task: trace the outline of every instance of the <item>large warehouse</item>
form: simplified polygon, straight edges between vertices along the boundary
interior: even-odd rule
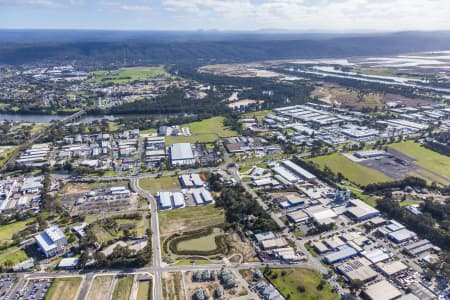
[[[170,154],[171,164],[173,167],[180,166],[191,166],[195,165],[195,157],[190,143],[176,143],[171,146],[169,152],[170,150]]]

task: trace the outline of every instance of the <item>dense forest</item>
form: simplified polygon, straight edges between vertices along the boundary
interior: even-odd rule
[[[121,39],[119,32],[116,39],[103,40],[99,38],[57,39],[31,43],[17,42],[3,43],[0,47],[0,63],[9,64],[20,64],[41,61],[64,62],[77,60],[79,64],[89,66],[101,64],[141,65],[145,63],[205,62],[231,62],[299,58],[342,57],[396,54],[400,53],[439,50],[446,50],[450,48],[450,32],[405,32],[399,33],[346,37],[338,37],[319,39],[292,36],[289,40],[275,40],[273,36],[266,36],[266,39],[246,39],[230,36],[226,39],[218,40],[213,38],[189,41],[162,40],[151,36],[147,37],[143,36],[133,39]]]

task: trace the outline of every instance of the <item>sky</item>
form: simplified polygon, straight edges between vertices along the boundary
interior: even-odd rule
[[[123,30],[248,30],[281,29],[300,31],[347,32],[421,30],[450,30],[450,0],[127,0],[0,0],[0,28],[5,29],[13,28],[42,29],[100,29]]]

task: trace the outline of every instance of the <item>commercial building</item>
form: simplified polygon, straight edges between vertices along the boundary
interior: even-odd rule
[[[65,235],[58,226],[51,226],[41,233],[40,233],[34,237],[37,243],[39,248],[47,258],[53,256],[60,254],[64,252],[64,248],[68,243]]]
[[[58,265],[58,268],[61,269],[73,269],[77,267],[79,260],[79,258],[63,258]]]
[[[177,143],[172,145],[169,149],[170,154],[171,164],[173,167],[180,166],[191,166],[195,165],[195,157],[190,143]]]

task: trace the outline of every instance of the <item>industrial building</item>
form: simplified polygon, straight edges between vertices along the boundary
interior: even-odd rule
[[[361,252],[361,255],[372,263],[374,264],[388,260],[391,258],[389,254],[380,249],[374,249],[376,250],[369,251],[365,251]]]
[[[184,196],[182,193],[178,192],[170,193],[172,192],[160,192],[158,196],[160,210],[166,210],[174,208],[180,208],[185,207],[185,201]]]
[[[46,257],[51,257],[63,253],[65,247],[68,243],[66,237],[62,231],[58,226],[51,226],[41,233],[40,233],[34,237],[37,243],[39,248]]]
[[[320,224],[329,224],[334,223],[337,217],[337,215],[332,209],[328,208],[318,205],[314,206],[311,206],[304,210],[308,216],[316,222]]]
[[[371,281],[377,277],[378,273],[376,272],[370,267],[371,263],[367,260],[363,258],[359,258],[354,260],[346,262],[338,266],[337,269],[344,277],[348,282],[352,282],[356,280],[360,280],[365,283]]]
[[[353,248],[348,245],[345,245],[340,247],[337,251],[333,252],[330,253],[324,256],[324,260],[329,264],[334,264],[348,259],[358,255],[358,252]]]
[[[195,158],[192,148],[191,144],[189,143],[177,143],[172,145],[169,149],[171,164],[172,167],[183,166],[194,166],[196,161]]]
[[[408,241],[417,237],[416,233],[413,232],[405,228],[404,228],[397,231],[391,232],[387,234],[387,237],[394,242],[399,244]]]
[[[363,291],[363,295],[365,299],[372,300],[390,300],[398,298],[402,295],[401,291],[384,279],[380,281],[366,287]]]
[[[204,186],[205,182],[201,179],[199,174],[192,174],[188,175],[181,175],[179,178],[181,184],[183,188],[199,188]]]
[[[408,270],[408,266],[407,266],[399,260],[395,260],[393,261],[384,263],[384,262],[377,263],[376,265],[377,267],[380,271],[382,273],[389,278],[405,271]]]
[[[349,201],[349,203],[346,214],[350,216],[349,217],[353,219],[358,221],[362,221],[370,219],[379,215],[380,215],[380,212],[376,209],[362,201],[358,199],[354,199]]]
[[[434,246],[429,240],[425,239],[424,240],[420,240],[412,243],[405,246],[404,249],[409,255],[413,256],[417,256],[426,252],[431,252],[434,248]]]
[[[358,151],[354,153],[354,156],[360,159],[368,159],[381,157],[386,156],[387,153],[385,151],[379,150],[367,150],[365,151]]]

